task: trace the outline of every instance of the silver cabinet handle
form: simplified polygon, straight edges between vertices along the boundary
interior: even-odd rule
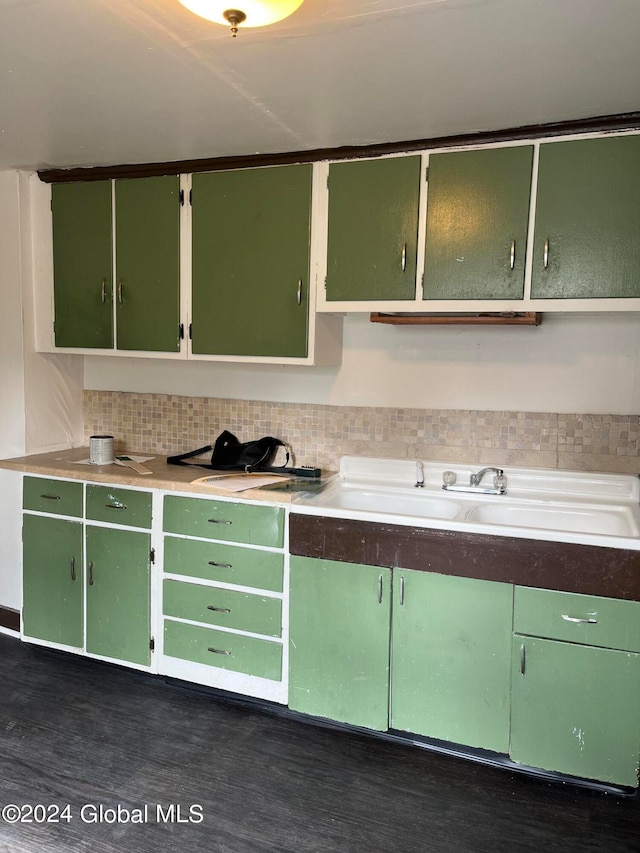
[[[405,579],[402,575],[400,578],[399,601],[400,605],[404,605],[405,593]]]
[[[598,619],[594,618],[582,618],[572,617],[566,614],[561,615],[562,620],[572,623],[589,624],[597,624]]]
[[[223,655],[227,655],[227,656],[231,655],[231,651],[227,650],[223,650],[212,647],[208,647],[208,651],[215,654]]]
[[[232,611],[228,608],[224,608],[218,607],[212,605],[208,605],[210,606],[207,606],[207,610],[215,612],[225,613],[229,613]]]
[[[378,583],[378,603],[380,604],[382,603],[383,591],[383,576],[379,574]]]
[[[75,557],[71,558],[70,566],[71,576],[71,580],[74,581],[76,580],[76,572],[75,561]]]
[[[543,265],[544,269],[548,269],[549,253],[549,240],[550,239],[546,238],[544,243],[543,256]]]
[[[221,563],[214,561],[208,561],[208,565],[215,567],[226,568],[232,568],[232,564],[225,563]]]
[[[231,525],[233,522],[229,520],[221,520],[213,518],[208,519],[209,523],[225,525]]]
[[[128,506],[118,501],[114,501],[105,503],[105,507],[118,510],[126,510]]]
[[[94,585],[93,571],[94,565],[92,561],[90,561],[88,566],[89,576],[89,585]]]
[[[402,249],[401,256],[401,268],[402,272],[406,272],[407,249],[407,243],[405,242]]]
[[[102,303],[106,303],[106,279],[103,279],[101,283],[101,299]]]
[[[55,500],[57,501],[61,500],[61,496],[58,495],[42,494],[39,496],[43,499],[51,500]]]
[[[118,283],[118,300],[119,304],[123,305],[123,282],[121,279]]]
[[[515,239],[511,241],[510,254],[510,269],[513,270],[515,265],[515,259],[516,243]]]
[[[525,673],[526,663],[526,653],[525,646],[523,643],[520,648],[520,673],[523,677]]]
[[[301,306],[302,300],[302,279],[298,279],[297,290],[297,304]]]

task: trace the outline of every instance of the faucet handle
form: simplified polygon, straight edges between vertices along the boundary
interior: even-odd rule
[[[507,478],[501,470],[494,478],[493,482],[495,488],[502,492],[506,491],[507,483]]]
[[[455,484],[457,480],[457,476],[455,472],[451,471],[445,471],[442,476],[443,480],[443,486],[451,486]]]

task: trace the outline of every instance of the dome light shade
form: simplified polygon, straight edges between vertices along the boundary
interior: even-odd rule
[[[178,0],[182,5],[197,15],[213,22],[225,25],[231,25],[233,35],[235,35],[239,24],[248,27],[261,27],[275,23],[289,16],[302,5],[303,0]]]

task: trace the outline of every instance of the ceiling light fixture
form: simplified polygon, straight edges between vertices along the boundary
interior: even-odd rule
[[[260,27],[270,25],[284,19],[292,14],[302,5],[303,0],[239,0],[239,8],[229,8],[233,0],[178,0],[181,4],[194,13],[201,17],[216,23],[230,26],[232,36],[236,37],[240,24],[249,27]]]

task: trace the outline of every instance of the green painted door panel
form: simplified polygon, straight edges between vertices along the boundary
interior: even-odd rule
[[[72,482],[54,479],[48,479],[25,476],[23,482],[23,509],[33,510],[50,514],[83,517],[83,484],[79,482]]]
[[[163,528],[167,532],[189,535],[204,538],[276,547],[282,547],[284,540],[284,509],[271,506],[191,498],[167,495],[164,500]]]
[[[419,155],[330,164],[329,170],[328,262],[327,266],[326,297],[328,301],[349,300],[412,300],[415,294],[418,218],[421,160]]]
[[[640,652],[640,602],[607,598],[540,589],[516,587],[514,602],[514,632],[521,634],[582,644]]]
[[[530,190],[533,158],[533,146],[524,146],[434,154],[429,159],[424,299],[522,299],[529,213]]]
[[[112,257],[112,210],[111,181],[58,184],[52,185],[53,250],[55,319],[55,343],[57,347],[113,348]]]
[[[640,739],[640,655],[548,640],[514,636],[513,641],[512,672],[511,757],[519,763],[586,778],[636,787]]]
[[[391,726],[398,729],[471,746],[507,753],[509,744],[510,664],[511,654],[513,587],[507,584],[404,570],[394,570],[394,587],[392,633]]]
[[[23,628],[25,635],[56,643],[79,648],[83,647],[83,556],[81,523],[43,516],[33,516],[25,514],[23,518]]]
[[[290,649],[289,704],[292,709],[317,716],[378,730],[386,730],[388,725],[389,657],[391,573],[390,569],[302,557],[292,557],[290,581]]]
[[[168,574],[177,574],[261,589],[281,592],[283,588],[284,554],[209,542],[169,537],[164,538],[164,572]]]
[[[282,603],[280,599],[246,593],[239,591],[172,580],[164,580],[163,613],[167,616],[215,625],[222,627],[275,637],[280,637],[282,632]]]
[[[180,189],[178,176],[115,180],[116,232],[116,344],[117,349],[171,352],[178,352],[180,347],[179,330],[179,291]]]
[[[193,212],[193,293],[192,348],[194,353],[282,357],[306,357],[308,349],[308,325],[310,258],[311,164],[199,174],[193,176],[192,198]]]
[[[164,623],[164,654],[181,659],[280,682],[282,675],[282,645],[276,642],[188,624],[167,619]]]
[[[150,665],[150,535],[146,533],[86,525],[87,590],[86,649],[89,653],[144,665]]]
[[[541,144],[537,194],[532,286],[532,298],[577,298],[640,297],[640,144],[640,136],[626,136]]]
[[[112,524],[131,526],[150,529],[152,519],[152,493],[117,487],[99,486],[88,483],[86,493],[86,517],[90,520],[106,522]]]

